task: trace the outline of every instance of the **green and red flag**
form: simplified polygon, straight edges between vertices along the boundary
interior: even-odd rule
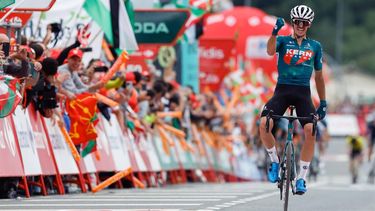
[[[174,0],[174,4],[175,4],[177,8],[186,8],[190,9],[191,14],[188,21],[186,23],[185,27],[188,28],[193,25],[197,23],[203,16],[211,10],[213,4],[213,0],[189,0],[189,5],[183,4],[181,0]]]
[[[127,0],[126,5],[123,0],[85,0],[83,7],[86,11],[96,23],[100,26],[104,33],[106,38],[111,45],[116,49],[125,50],[138,50],[138,45],[134,33],[132,26],[131,20],[133,19],[133,11],[131,3]]]
[[[66,109],[69,115],[71,122],[71,128],[69,134],[74,144],[77,145],[82,144],[83,151],[82,152],[82,157],[96,150],[96,144],[97,132],[94,126],[98,123],[97,108],[97,99],[94,94],[87,93],[84,93],[77,95],[76,100],[67,100],[66,105]]]
[[[22,98],[22,97],[19,91],[20,91],[20,85],[18,79],[12,77],[7,75],[1,75],[0,78],[0,118],[6,117],[14,111],[16,107],[20,102]]]

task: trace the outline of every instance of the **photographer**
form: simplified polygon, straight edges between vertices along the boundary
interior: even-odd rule
[[[7,35],[0,33],[0,57],[2,61],[2,72],[17,78],[23,78],[27,76],[28,76],[29,64],[27,60],[27,50],[24,48],[19,48],[17,52],[11,55],[10,54],[10,41]]]
[[[54,76],[57,72],[58,63],[55,59],[47,57],[42,62],[42,68],[40,77],[36,84],[32,88],[27,90],[27,93],[25,98],[25,102],[26,106],[31,102],[33,102],[35,106],[35,109],[39,111],[44,117],[51,117],[53,113],[53,109],[57,107],[56,91],[56,87],[54,85]]]

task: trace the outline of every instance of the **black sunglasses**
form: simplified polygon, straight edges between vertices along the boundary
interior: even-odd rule
[[[299,24],[302,23],[304,27],[311,25],[310,24],[310,22],[302,20],[293,20],[293,24],[297,25],[297,26],[301,25]]]

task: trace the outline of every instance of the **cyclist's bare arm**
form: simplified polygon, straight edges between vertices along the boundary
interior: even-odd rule
[[[317,90],[320,100],[326,100],[325,85],[324,79],[323,76],[323,71],[315,71],[315,81]]]
[[[276,37],[275,35],[271,35],[269,39],[268,38],[267,47],[267,54],[271,56],[273,56],[276,52]]]

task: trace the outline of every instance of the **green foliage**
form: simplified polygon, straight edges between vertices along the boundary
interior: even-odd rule
[[[335,55],[336,51],[336,41],[337,11],[338,3],[343,4],[344,11],[343,24],[343,35],[342,58],[342,64],[355,64],[364,71],[375,74],[375,1],[357,0],[290,0],[286,1],[274,0],[252,0],[251,2],[252,6],[260,8],[272,15],[282,17],[286,20],[290,19],[289,12],[294,6],[300,4],[304,4],[309,6],[315,11],[315,18],[313,24],[308,33],[310,37],[321,42],[325,52],[331,55]]]

